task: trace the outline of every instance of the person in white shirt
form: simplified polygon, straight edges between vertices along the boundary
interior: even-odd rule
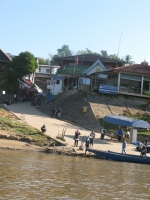
[[[90,134],[90,147],[93,147],[93,142],[95,138],[95,133],[93,129],[92,132]]]
[[[17,96],[18,95],[14,94],[14,103],[17,103]]]

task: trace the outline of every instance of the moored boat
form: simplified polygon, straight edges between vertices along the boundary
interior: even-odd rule
[[[98,156],[98,157],[102,157],[110,160],[117,161],[128,162],[137,163],[146,164],[150,164],[150,157],[141,156],[129,154],[115,153],[117,152],[107,151],[103,151],[90,148],[87,148],[87,151],[91,152]]]

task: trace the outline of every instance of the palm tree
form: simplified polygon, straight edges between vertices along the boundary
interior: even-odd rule
[[[132,61],[131,62],[132,56],[128,55],[126,55],[124,59],[125,61],[125,65],[130,65],[135,63],[136,62]]]

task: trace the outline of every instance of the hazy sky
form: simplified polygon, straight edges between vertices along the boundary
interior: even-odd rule
[[[127,54],[131,55],[136,63],[141,63],[145,58],[150,64],[150,0],[0,0],[0,17],[1,21],[0,38],[0,48],[6,53],[10,53],[13,55],[17,55],[22,52],[27,51],[31,52],[36,57],[48,58],[48,53],[57,54],[57,49],[61,48],[64,44],[69,46],[70,49],[75,55],[78,50],[84,50],[87,48],[94,52],[100,53],[101,50],[107,50],[108,54],[117,54],[120,40],[119,57],[123,57]]]

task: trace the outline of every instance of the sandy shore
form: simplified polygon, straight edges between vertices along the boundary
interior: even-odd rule
[[[25,142],[16,141],[16,140],[0,139],[0,149],[9,149],[16,150],[31,151],[43,151],[44,148],[39,146],[33,145],[31,145]]]

